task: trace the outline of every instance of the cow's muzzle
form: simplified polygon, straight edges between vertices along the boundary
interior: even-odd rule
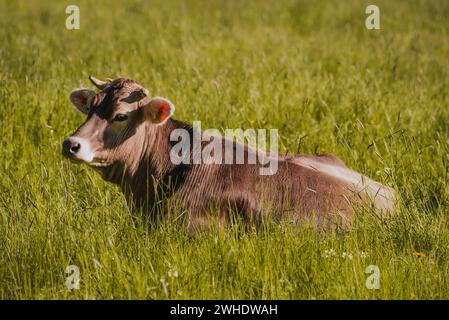
[[[89,143],[83,139],[75,137],[70,137],[63,141],[62,148],[62,155],[74,161],[83,161],[88,163],[93,160],[93,154],[90,147]]]

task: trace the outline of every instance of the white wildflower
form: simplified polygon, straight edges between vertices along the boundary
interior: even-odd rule
[[[360,252],[360,256],[363,260],[364,259],[368,257],[368,254],[366,252],[362,251]]]
[[[324,251],[324,257],[329,258],[336,255],[336,254],[335,250],[331,249],[328,249]]]
[[[169,277],[173,277],[177,278],[178,276],[178,271],[176,270],[173,272],[169,271],[168,274]]]
[[[351,260],[353,259],[353,255],[350,253],[343,252],[342,257],[345,258],[349,258],[347,259]]]

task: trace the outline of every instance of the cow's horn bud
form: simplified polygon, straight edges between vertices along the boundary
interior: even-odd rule
[[[89,79],[98,89],[103,90],[106,86],[108,83],[109,82],[102,81],[92,76],[89,76]]]

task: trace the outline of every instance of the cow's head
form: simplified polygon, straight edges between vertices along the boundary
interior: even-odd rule
[[[174,106],[169,100],[159,97],[149,98],[148,90],[131,79],[121,78],[104,82],[89,76],[90,81],[101,91],[97,92],[90,89],[76,89],[70,95],[70,100],[79,111],[87,115],[86,121],[69,137],[63,143],[62,154],[74,162],[83,162],[98,168],[110,166],[116,162],[123,160],[140,151],[135,149],[141,147],[147,138],[142,128],[163,125],[174,112]]]

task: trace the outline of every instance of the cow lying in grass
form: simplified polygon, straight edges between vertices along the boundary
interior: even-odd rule
[[[312,156],[292,155],[278,156],[277,171],[274,175],[262,175],[258,172],[262,164],[214,164],[172,163],[169,152],[174,147],[169,135],[175,130],[181,128],[192,134],[193,128],[186,123],[172,119],[174,106],[168,99],[158,97],[150,98],[147,90],[133,80],[122,78],[105,82],[89,77],[99,92],[88,89],[79,89],[71,92],[70,99],[77,109],[87,115],[87,120],[68,138],[63,142],[63,155],[75,162],[85,163],[99,171],[104,179],[120,186],[131,206],[137,210],[142,210],[154,219],[172,213],[193,228],[207,226],[212,215],[225,225],[232,218],[230,213],[239,215],[243,220],[257,223],[267,218],[275,220],[289,219],[299,223],[306,220],[324,226],[336,223],[346,223],[352,220],[354,208],[369,203],[376,213],[390,213],[394,208],[395,191],[347,168],[342,161],[331,155]],[[232,140],[232,148],[242,147],[247,159],[257,150]],[[207,143],[202,143],[201,148],[206,147]]]

